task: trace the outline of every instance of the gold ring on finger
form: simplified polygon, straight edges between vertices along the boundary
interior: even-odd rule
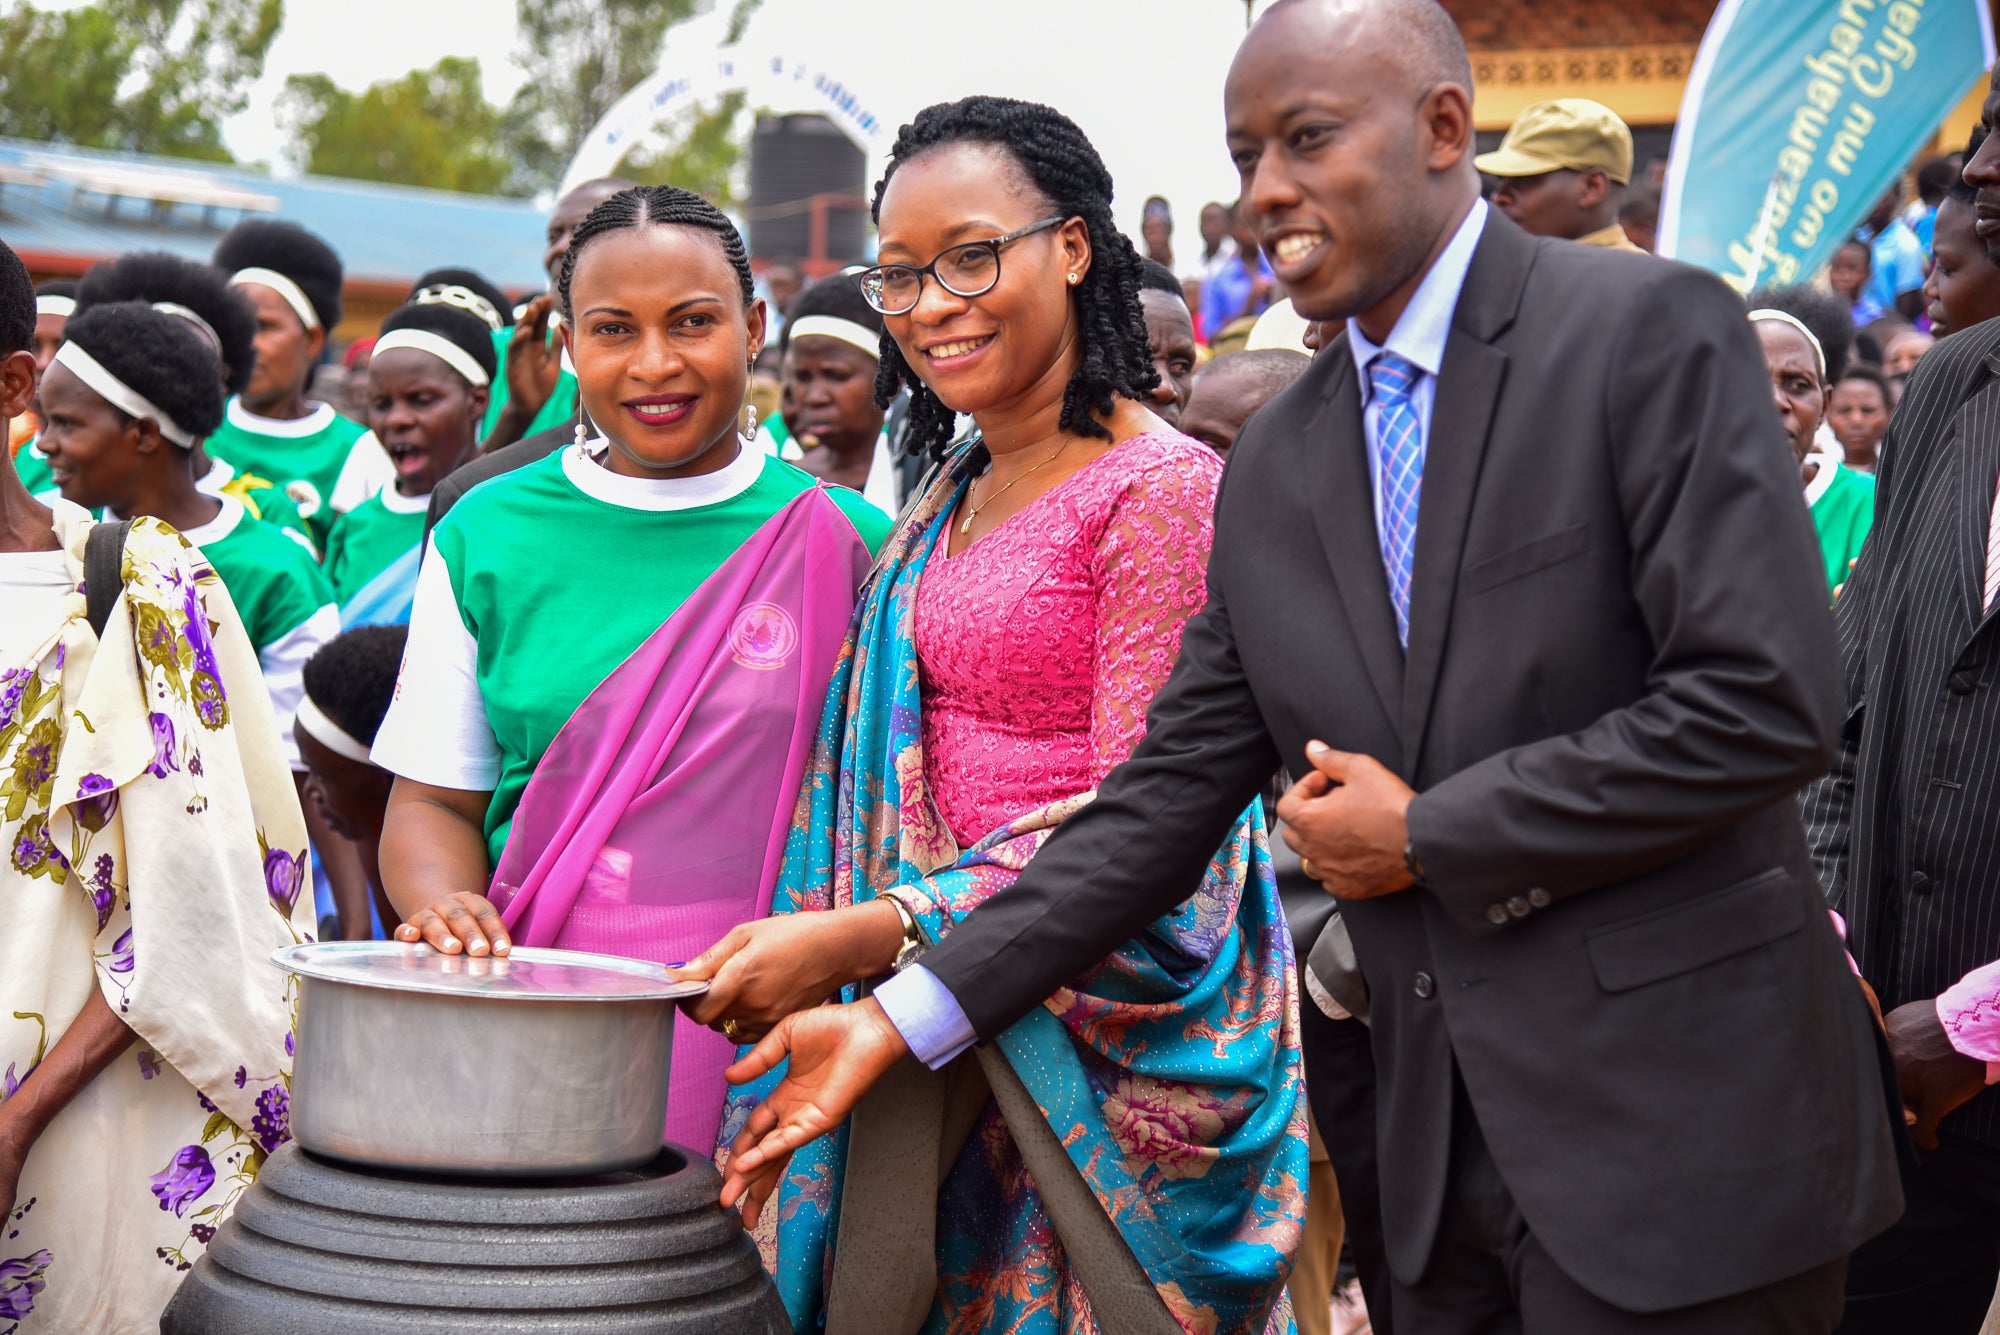
[[[1301,857],[1301,867],[1305,874],[1311,879],[1317,880],[1320,879],[1310,859],[1306,857]]]
[[[736,1019],[730,1019],[723,1022],[721,1029],[722,1035],[731,1042],[740,1046],[747,1042]]]

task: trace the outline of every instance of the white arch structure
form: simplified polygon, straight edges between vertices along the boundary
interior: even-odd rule
[[[871,168],[884,156],[895,122],[868,101],[846,80],[806,59],[776,51],[755,51],[734,45],[688,60],[676,60],[672,70],[664,68],[624,94],[589,132],[567,170],[557,193],[565,194],[583,182],[612,174],[637,141],[685,107],[729,92],[746,91],[753,105],[822,112],[869,156]]]

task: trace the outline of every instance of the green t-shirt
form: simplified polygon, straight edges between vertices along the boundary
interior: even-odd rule
[[[1875,479],[1842,465],[1822,463],[1821,467],[1832,467],[1831,479],[1810,502],[1810,511],[1818,536],[1830,590],[1836,595],[1848,579],[1853,561],[1858,557],[1872,525],[1875,496]]]
[[[557,383],[549,398],[521,434],[525,437],[570,422],[576,413],[577,383],[573,373],[565,369],[560,371]],[[505,373],[508,346],[513,330],[509,327],[492,332],[499,371],[489,388],[489,406],[480,430],[481,440],[491,434],[500,413],[509,400],[510,394]]]
[[[267,649],[299,629],[322,608],[333,604],[333,592],[318,564],[302,545],[271,523],[251,518],[238,504],[224,498],[225,513],[209,525],[186,535],[206,556],[227,589],[252,644],[261,657]],[[209,536],[217,529],[227,526],[226,534]],[[235,521],[230,524],[232,503],[235,507]]]
[[[309,527],[300,516],[296,505],[268,479],[251,473],[236,471],[217,460],[215,473],[234,473],[225,480],[218,481],[214,474],[197,482],[197,487],[209,495],[233,497],[242,503],[250,516],[297,535],[308,543],[316,556],[318,548]]]
[[[745,490],[714,504],[662,511],[630,508],[584,493],[563,471],[567,449],[481,485],[461,499],[432,533],[433,547],[445,564],[460,617],[477,646],[475,677],[500,754],[500,773],[485,820],[489,849],[496,867],[521,793],[550,743],[582,702],[769,518],[815,481],[795,466],[765,456],[758,476]],[[872,553],[887,536],[893,522],[851,490],[829,489]]]
[[[13,463],[18,475],[31,496],[39,495],[56,489],[47,456],[39,450],[36,438],[30,438],[14,456]]]
[[[325,571],[342,606],[386,568],[422,542],[429,496],[405,497],[390,488],[337,518],[326,551]]]
[[[356,442],[368,429],[321,406],[311,415],[294,423],[260,418],[248,412],[235,397],[229,400],[223,425],[206,440],[207,451],[239,471],[270,479],[292,500],[319,548],[324,549],[334,515],[332,503],[336,484]]]

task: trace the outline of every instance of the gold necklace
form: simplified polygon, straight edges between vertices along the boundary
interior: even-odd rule
[[[1022,472],[977,506],[970,503],[970,487],[967,496],[967,511],[959,527],[959,534],[965,534],[982,509],[989,505],[1030,474],[1051,463],[1067,448],[1068,440],[1064,439],[1050,456]]]

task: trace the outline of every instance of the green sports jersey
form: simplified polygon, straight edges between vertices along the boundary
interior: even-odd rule
[[[56,489],[47,456],[39,450],[36,439],[31,438],[15,453],[13,461],[17,473],[30,495],[39,495]]]
[[[581,703],[765,522],[815,482],[807,473],[775,458],[764,458],[755,481],[726,501],[665,511],[630,508],[584,493],[564,471],[568,449],[482,484],[461,499],[432,533],[432,546],[446,566],[457,610],[476,646],[475,678],[500,755],[500,769],[485,823],[490,853],[497,864],[521,793],[550,743]],[[872,552],[892,528],[889,519],[851,490],[831,489],[830,494]]]
[[[551,395],[522,433],[523,437],[569,423],[576,414],[577,384],[574,373],[564,368]],[[492,333],[499,371],[489,389],[489,406],[480,430],[481,440],[491,434],[500,413],[510,399],[506,375],[507,346],[513,333],[511,327]]]
[[[224,513],[214,521],[185,535],[203,552],[226,587],[255,649],[263,656],[266,650],[295,632],[334,600],[332,589],[318,565],[304,547],[273,524],[251,518],[240,504],[224,497]]]
[[[422,542],[429,495],[406,497],[390,488],[339,517],[333,527],[326,552],[325,571],[342,606],[381,572]]]
[[[1875,497],[1875,479],[1842,465],[1822,462],[1821,467],[1831,469],[1830,479],[1810,498],[1810,511],[1819,539],[1830,590],[1837,595],[1846,580],[1872,526]]]
[[[208,452],[241,472],[272,480],[292,500],[318,546],[323,549],[333,520],[332,502],[336,485],[355,443],[366,434],[366,428],[318,404],[310,415],[293,423],[260,418],[243,408],[239,399],[229,399],[223,425],[205,441]]]

